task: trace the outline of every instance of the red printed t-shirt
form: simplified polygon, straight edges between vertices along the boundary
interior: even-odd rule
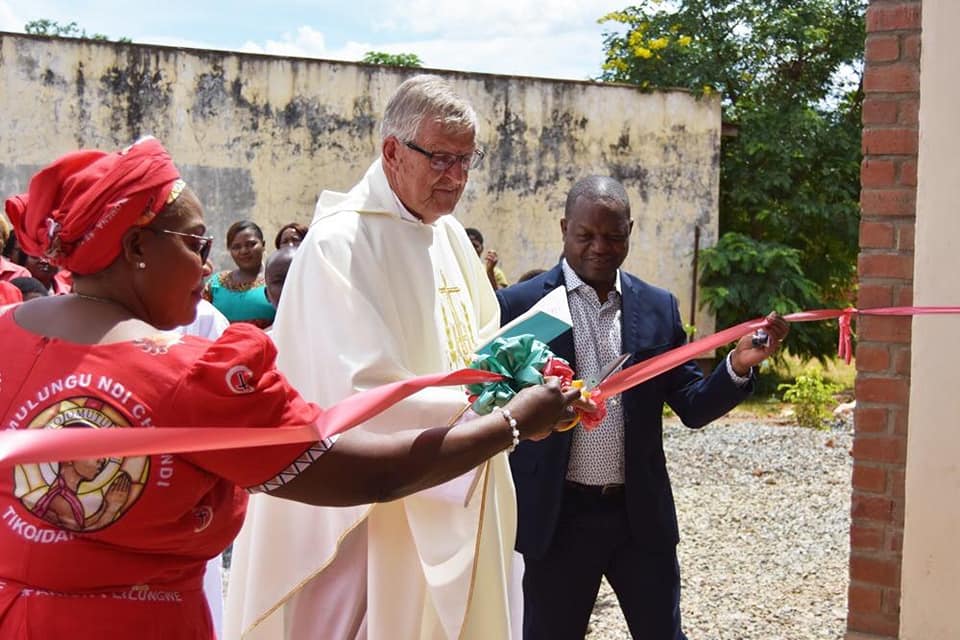
[[[98,638],[212,638],[212,631],[201,585],[205,562],[220,553],[233,539],[241,526],[248,496],[243,489],[271,481],[301,456],[313,457],[330,446],[328,441],[312,446],[301,444],[168,455],[154,455],[0,467],[0,637],[5,638]],[[265,427],[313,423],[321,410],[303,400],[274,368],[275,347],[260,330],[247,325],[232,325],[217,342],[165,333],[129,342],[89,346],[36,335],[18,327],[11,312],[0,316],[0,413],[2,428]]]

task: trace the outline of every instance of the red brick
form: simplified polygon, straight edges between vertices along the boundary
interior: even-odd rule
[[[862,221],[860,225],[860,248],[893,248],[895,241],[895,228],[893,224],[888,222]]]
[[[861,168],[861,184],[865,187],[888,187],[895,186],[896,182],[896,163],[890,160],[882,160],[869,158],[865,158],[862,163]]]
[[[903,286],[895,289],[894,294],[894,301],[896,306],[913,306],[913,290],[912,286]]]
[[[911,223],[902,224],[897,226],[897,248],[902,250],[913,251],[915,244],[915,225]]]
[[[863,216],[915,216],[916,208],[916,191],[912,188],[896,188],[884,189],[868,188],[862,190],[860,199]]]
[[[883,591],[881,588],[867,585],[850,585],[848,593],[848,607],[852,610],[862,614],[871,613],[881,613]]]
[[[862,121],[864,125],[873,124],[892,124],[897,122],[900,108],[900,103],[896,100],[884,100],[873,96],[869,96],[864,99],[862,110]]]
[[[916,155],[918,148],[918,133],[916,129],[900,128],[878,129],[865,129],[862,135],[862,152],[866,155],[872,154],[881,155],[893,154],[908,155]],[[903,105],[901,104],[900,118],[903,117]]]
[[[858,371],[879,373],[889,370],[891,360],[890,356],[889,349],[886,345],[875,343],[865,344],[860,342],[856,349],[856,363]]]
[[[878,65],[868,65],[865,69],[863,79],[863,88],[866,93],[914,93],[919,91],[919,82],[920,78],[918,65],[912,62]]]
[[[855,395],[858,401],[887,404],[906,403],[909,396],[909,385],[907,381],[901,378],[867,377],[861,375],[856,378],[855,389]],[[855,455],[857,448],[855,441],[854,447]]]
[[[905,453],[906,447],[904,438],[897,436],[876,435],[878,436],[863,436],[855,438],[853,446],[854,459],[860,462],[870,461],[884,463],[902,463],[905,459]]]
[[[887,531],[887,538],[888,538],[886,546],[888,550],[899,555],[902,551],[903,545],[903,533],[901,530]]]
[[[890,498],[868,494],[854,493],[851,502],[851,511],[853,518],[857,518],[861,522],[870,522],[882,524],[890,524],[893,520],[893,502]]]
[[[915,61],[919,62],[921,54],[921,36],[918,34],[904,36],[902,44],[902,59],[907,60]]]
[[[886,491],[887,479],[887,470],[882,467],[864,465],[855,463],[852,476],[852,485],[854,489],[869,493],[877,493],[881,494]]]
[[[913,256],[890,253],[867,254],[861,253],[858,259],[858,271],[862,276],[907,279],[913,278]]]
[[[893,298],[894,290],[893,285],[887,284],[861,284],[858,289],[857,294],[857,307],[861,309],[867,309],[881,307],[888,307],[893,305]]]
[[[910,3],[904,2],[899,4],[887,5],[879,5],[875,3],[871,3],[867,11],[866,18],[867,32],[872,34],[877,32],[903,30],[919,30],[921,26],[921,15],[920,2]]]
[[[919,101],[915,99],[907,99],[905,100],[901,100],[899,106],[898,123],[905,125],[917,125],[919,121]]]
[[[899,614],[900,608],[900,589],[882,589],[882,607],[884,612],[890,614]]]
[[[861,524],[852,524],[850,531],[850,540],[851,548],[855,550],[866,551],[879,551],[884,549],[885,544],[885,539],[884,528],[875,526],[868,526]]]
[[[905,404],[903,410],[897,410],[891,411],[890,422],[891,430],[893,434],[901,436],[907,436],[909,424],[908,415],[908,408]]]
[[[870,63],[896,61],[900,56],[900,51],[899,36],[895,35],[868,35],[865,46],[865,59]]]
[[[905,344],[910,342],[912,325],[910,318],[894,317],[860,316],[857,326],[858,340],[886,342]]]
[[[897,527],[902,528],[905,521],[905,501],[901,498],[892,498],[892,513],[890,522]]]
[[[873,557],[852,553],[850,560],[850,575],[851,581],[856,581],[889,587],[898,588],[900,570],[899,563],[889,559]]]
[[[874,635],[879,640],[886,638],[896,638],[899,632],[899,617],[885,614],[860,614],[851,609],[848,614],[848,630],[852,632],[857,632]]]
[[[908,375],[911,373],[911,351],[909,348],[901,347],[895,347],[891,349],[893,357],[893,373]]]
[[[915,160],[909,160],[901,163],[900,166],[898,184],[904,186],[917,187],[917,165]]]
[[[901,498],[905,497],[905,469],[898,468],[888,470],[888,478],[891,495],[895,498]]]
[[[862,407],[859,403],[855,412],[855,429],[856,433],[884,433],[888,432],[888,409],[880,407]]]

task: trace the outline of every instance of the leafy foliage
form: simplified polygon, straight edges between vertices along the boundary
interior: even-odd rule
[[[105,35],[100,33],[96,33],[88,35],[85,30],[80,28],[76,22],[71,22],[67,24],[61,24],[56,21],[45,19],[39,19],[28,22],[24,28],[26,33],[36,35],[58,37],[69,37],[86,38],[105,41],[110,39]],[[129,39],[122,39],[120,40],[129,42]]]
[[[817,285],[804,273],[801,250],[778,243],[759,240],[738,232],[729,232],[721,236],[717,245],[701,254],[702,275],[701,279],[703,303],[716,310],[750,310],[747,314],[725,322],[723,326],[732,325],[752,317],[758,317],[772,310],[785,314],[798,308],[812,308],[820,306]],[[792,351],[809,353],[816,350],[817,344],[808,332],[797,331],[793,328],[788,341]],[[752,274],[749,279],[742,274]],[[724,317],[718,312],[721,322]]]
[[[361,62],[369,64],[417,68],[422,67],[422,62],[418,55],[410,53],[404,53],[394,54],[376,51],[371,51],[366,53]]]
[[[860,87],[864,37],[864,0],[679,0],[670,4],[656,0],[639,0],[636,5],[600,19],[616,28],[605,36],[606,59],[602,79],[651,87],[683,87],[700,94],[720,95],[724,122],[737,124],[738,134],[721,141],[720,242],[702,254],[703,301],[715,312],[722,327],[775,310],[786,312],[813,307],[848,306],[853,297],[859,221],[860,114],[862,99]],[[822,323],[795,326],[786,347],[798,356],[823,358],[833,351],[833,331]]]
[[[71,37],[82,38],[101,41],[109,41],[109,37],[105,34],[99,33],[87,34],[86,30],[81,28],[76,22],[71,22],[67,24],[61,24],[56,21],[45,19],[39,19],[28,22],[24,28],[25,32],[29,34],[53,37]],[[116,42],[123,43],[132,43],[132,39],[128,37],[121,37],[116,39]]]
[[[834,394],[841,390],[839,385],[825,381],[819,371],[798,375],[794,384],[780,384],[777,389],[784,392],[783,397],[784,401],[793,403],[798,426],[820,429],[825,428],[829,414],[827,407],[835,401]]]

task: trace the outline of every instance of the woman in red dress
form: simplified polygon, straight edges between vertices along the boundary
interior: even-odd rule
[[[0,638],[212,639],[213,631],[201,584],[206,562],[226,548],[241,526],[248,491],[266,491],[311,504],[347,505],[394,499],[459,475],[512,444],[518,427],[521,437],[541,437],[568,418],[578,391],[562,392],[555,382],[523,391],[510,405],[516,427],[497,413],[449,427],[382,435],[350,431],[334,441],[171,455],[129,456],[25,465],[0,469]],[[192,320],[208,269],[204,265],[212,239],[206,236],[200,203],[183,182],[165,150],[155,139],[145,139],[119,153],[84,151],[66,155],[33,177],[28,193],[7,200],[7,212],[25,249],[75,273],[75,293],[25,302],[0,316],[0,422],[3,428],[268,427],[310,424],[321,411],[297,395],[274,366],[275,351],[268,337],[251,325],[232,325],[216,343],[167,331]]]

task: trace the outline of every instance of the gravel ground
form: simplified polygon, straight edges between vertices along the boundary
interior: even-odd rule
[[[686,429],[675,418],[665,421],[664,442],[679,518],[681,541],[678,549],[682,579],[682,609],[684,630],[690,640],[834,640],[844,638],[848,570],[852,435],[849,423],[840,423],[829,431],[814,431],[767,420],[745,419],[734,414],[699,430]],[[630,637],[615,596],[604,580],[585,640],[618,640]],[[224,571],[224,588],[230,572]]]
[[[682,610],[684,630],[691,640],[820,640],[844,638],[848,570],[852,435],[849,423],[839,423],[829,431],[815,431],[758,419],[733,417],[720,420],[701,430],[689,430],[673,419],[665,425],[665,449],[679,516],[681,540],[678,550],[682,577]],[[614,594],[604,580],[587,637],[591,640],[630,638]]]

